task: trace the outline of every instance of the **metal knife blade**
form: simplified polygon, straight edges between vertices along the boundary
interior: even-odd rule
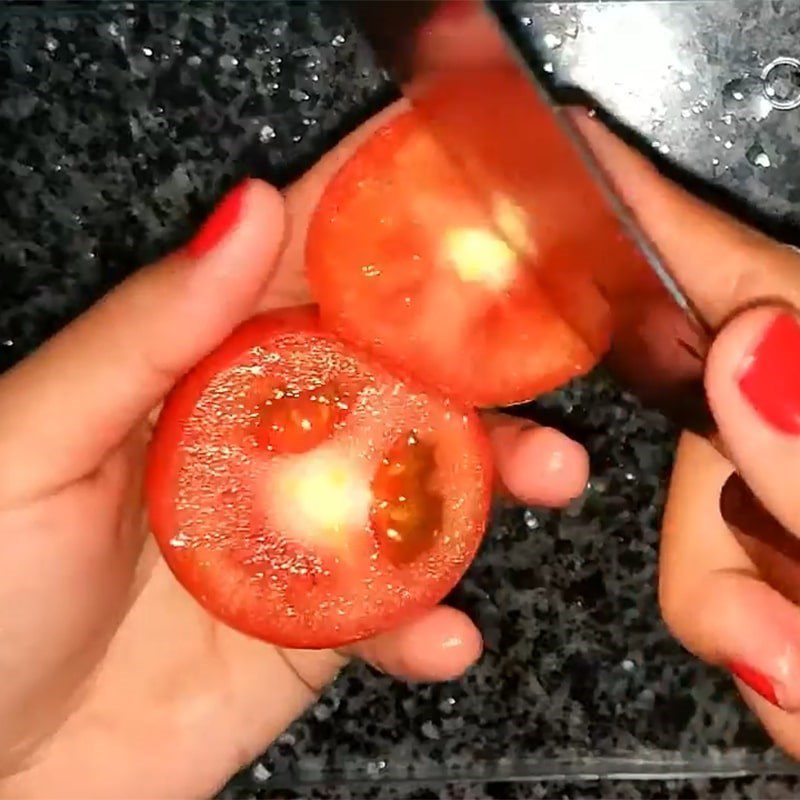
[[[363,0],[349,4],[356,20],[406,96],[427,121],[435,137],[484,203],[488,222],[535,272],[536,278],[568,324],[587,340],[597,308],[604,307],[611,325],[611,344],[604,360],[620,380],[647,403],[662,408],[680,424],[707,433],[710,419],[700,381],[709,333],[664,264],[658,252],[615,191],[582,138],[512,42],[489,7],[480,0]]]

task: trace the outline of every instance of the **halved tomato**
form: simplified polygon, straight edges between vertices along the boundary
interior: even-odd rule
[[[394,119],[365,142],[329,183],[311,221],[306,246],[308,276],[325,323],[346,338],[464,402],[481,406],[504,405],[525,401],[593,368],[611,340],[609,310],[601,293],[572,262],[559,237],[549,236],[556,215],[533,221],[502,192],[490,198],[477,195],[437,143],[417,111],[411,110]],[[580,332],[565,321],[565,317],[581,320]]]
[[[375,634],[438,602],[453,586],[473,558],[483,533],[489,506],[490,460],[486,441],[477,416],[446,399],[397,377],[320,327],[313,308],[273,312],[246,323],[177,385],[163,407],[150,448],[147,481],[151,525],[165,558],[178,580],[213,614],[234,628],[279,645],[306,648],[332,647]]]

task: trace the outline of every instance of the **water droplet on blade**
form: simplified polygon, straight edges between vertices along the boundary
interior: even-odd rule
[[[757,76],[744,76],[730,81],[723,87],[722,94],[723,107],[727,115],[732,115],[743,120],[761,120],[767,117],[774,107],[764,93],[764,82]]]
[[[749,163],[754,166],[760,168],[769,168],[772,164],[771,159],[760,144],[756,142],[747,149],[746,153],[746,157]]]
[[[764,68],[761,76],[765,98],[772,107],[781,110],[789,110],[800,107],[800,60],[787,56],[782,56],[775,59]]]
[[[563,43],[561,37],[555,34],[551,33],[547,33],[543,38],[543,42],[546,47],[550,49],[555,49],[560,48]]]

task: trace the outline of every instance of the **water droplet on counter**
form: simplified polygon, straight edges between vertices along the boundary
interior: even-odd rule
[[[221,68],[225,70],[229,70],[235,68],[239,63],[237,58],[229,54],[224,54],[219,57],[218,62]]]
[[[735,115],[738,119],[761,120],[767,117],[772,109],[772,105],[764,93],[764,85],[762,80],[758,77],[748,75],[730,81],[722,88],[722,95],[723,107],[727,115]]]
[[[380,758],[379,760],[368,762],[366,766],[366,771],[368,776],[374,778],[379,777],[382,772],[387,768],[387,762]]]
[[[14,341],[11,339],[5,339],[0,342],[1,345],[5,347],[11,347],[14,345]]]
[[[425,721],[422,725],[420,730],[423,736],[428,739],[437,740],[441,738],[441,731],[430,721]]]
[[[531,26],[533,22],[532,18],[528,16],[523,16],[521,19],[522,24],[527,27]]]
[[[545,72],[551,74],[554,72],[554,67],[552,63],[553,62],[546,62],[543,66],[544,73]]]
[[[524,520],[526,527],[530,530],[535,530],[539,528],[541,524],[540,520],[536,512],[531,509],[526,509],[524,513]]]
[[[51,35],[48,34],[45,38],[45,47],[49,52],[53,52],[58,49],[59,43],[57,39]]]
[[[762,73],[761,77],[765,99],[775,108],[781,110],[790,110],[800,107],[800,59],[782,55],[766,65]]]
[[[142,48],[142,53],[147,57],[152,57],[154,52],[152,48],[146,46]]]
[[[729,139],[723,143],[723,147],[727,150],[731,150],[733,147],[733,141]]]
[[[309,95],[305,91],[298,89],[293,89],[289,91],[289,95],[292,100],[296,102],[301,102],[309,99]]]
[[[548,33],[543,37],[543,42],[546,47],[550,49],[555,49],[559,48],[563,44],[562,39],[558,36],[552,33]]]
[[[312,715],[319,721],[324,721],[330,718],[333,712],[331,708],[326,704],[322,703],[318,703],[312,710]]]
[[[275,741],[276,744],[281,744],[285,745],[289,747],[294,747],[297,743],[297,739],[293,733],[289,733],[289,731],[284,731]]]
[[[453,697],[448,697],[439,703],[438,708],[442,713],[451,713],[456,703],[456,699]]]
[[[259,132],[259,139],[262,143],[266,143],[270,141],[276,137],[276,133],[273,127],[267,124],[263,125]]]
[[[713,157],[711,162],[713,166],[719,166],[720,162],[720,159],[717,157]]]
[[[272,776],[272,772],[264,765],[258,761],[253,767],[251,773],[254,780],[262,783],[267,781]]]
[[[769,168],[772,164],[771,159],[760,144],[756,142],[748,148],[745,155],[749,163],[754,166],[760,168]]]
[[[338,47],[344,44],[346,40],[345,36],[341,34],[336,34],[331,41],[331,42],[334,47]]]

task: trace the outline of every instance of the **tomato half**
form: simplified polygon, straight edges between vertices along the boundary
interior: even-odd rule
[[[549,247],[546,228],[536,241],[529,235],[532,224],[506,196],[478,197],[436,142],[417,111],[411,110],[396,118],[366,141],[329,183],[311,221],[306,246],[308,276],[325,323],[344,336],[462,401],[481,406],[504,405],[525,401],[591,369],[608,346],[610,334],[607,304],[595,288],[572,271],[568,251]],[[569,308],[582,322],[580,333],[568,324],[559,310]]]
[[[393,375],[371,359],[320,328],[315,310],[307,308],[269,313],[244,324],[224,344],[193,369],[170,394],[161,413],[150,448],[147,481],[150,522],[166,561],[180,582],[215,616],[241,631],[282,646],[309,648],[333,647],[377,633],[438,602],[452,588],[474,556],[484,529],[489,507],[490,461],[487,444],[477,416],[446,399]]]

